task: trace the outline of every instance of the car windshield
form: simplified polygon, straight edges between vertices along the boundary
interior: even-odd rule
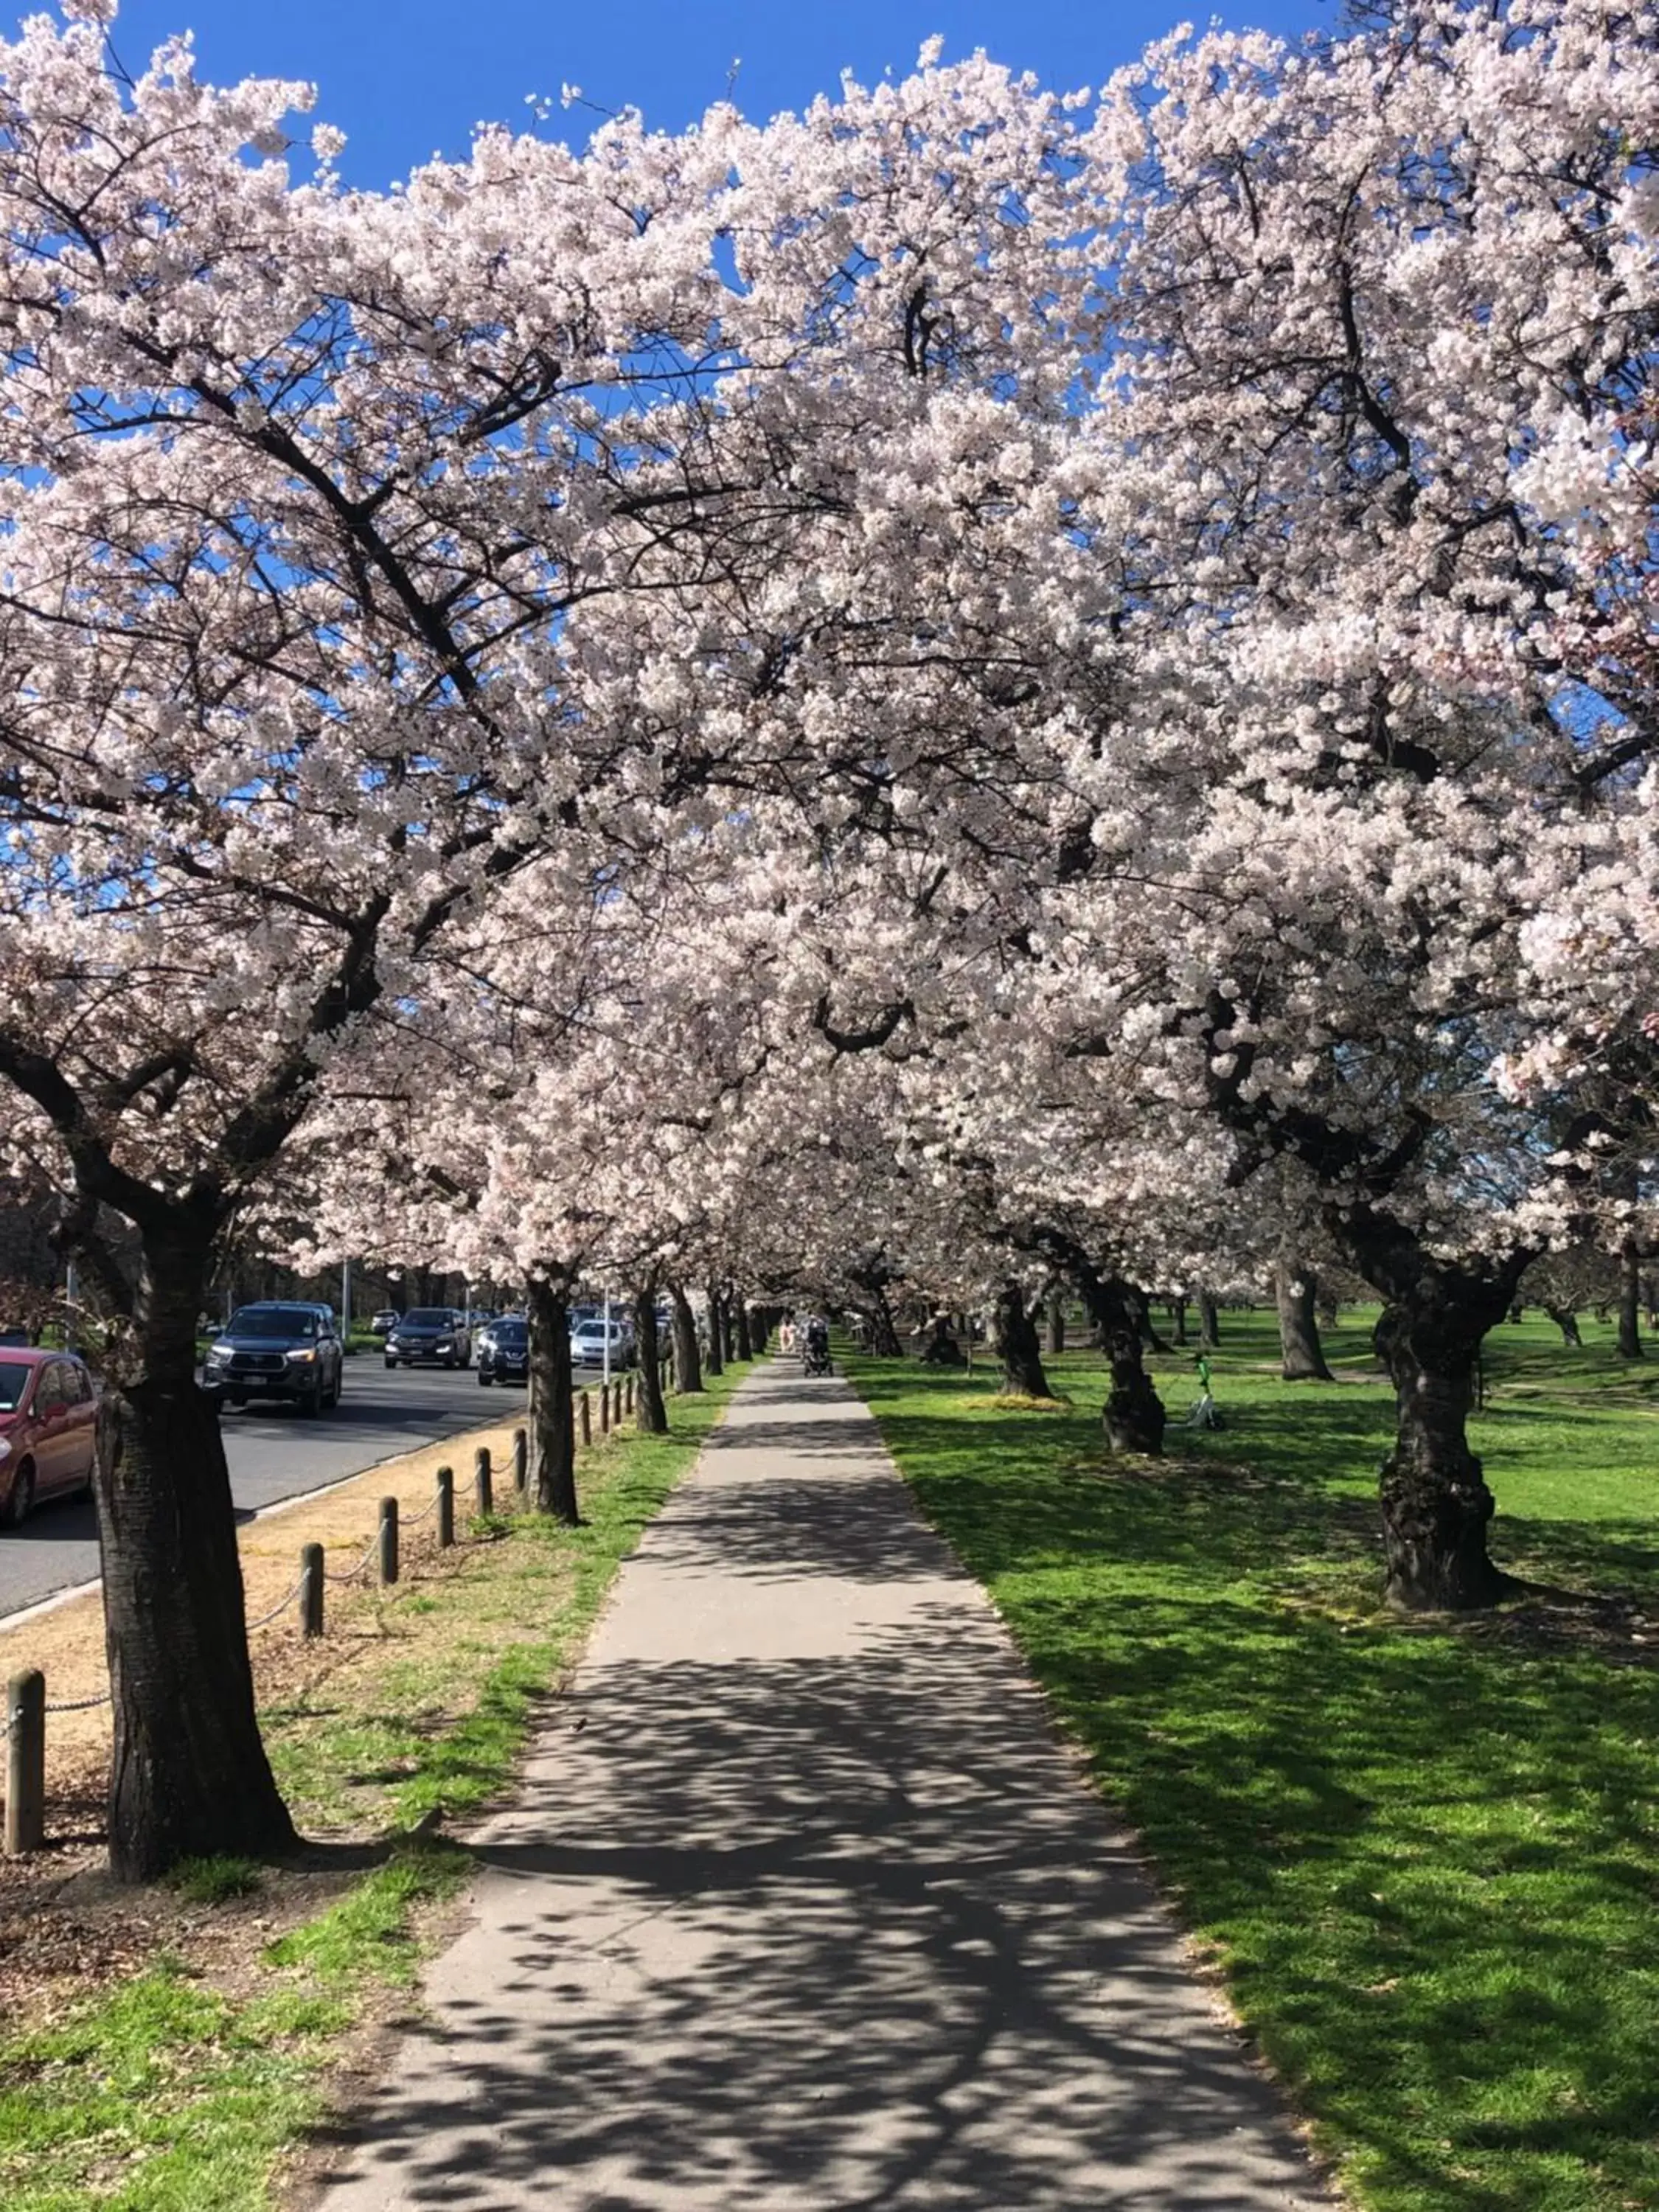
[[[240,1310],[234,1315],[226,1332],[228,1335],[254,1338],[313,1338],[318,1334],[318,1316],[302,1309],[289,1307],[251,1308]]]
[[[404,1316],[404,1325],[420,1328],[447,1328],[453,1326],[452,1316],[447,1311],[438,1310],[414,1310]]]
[[[527,1340],[527,1328],[526,1323],[508,1322],[495,1324],[493,1330],[495,1340],[499,1343],[523,1344]]]
[[[29,1364],[13,1362],[0,1362],[0,1412],[10,1412],[17,1409],[25,1394],[33,1369]]]

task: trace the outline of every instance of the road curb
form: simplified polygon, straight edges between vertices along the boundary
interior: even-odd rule
[[[255,1509],[235,1523],[238,1530],[324,1498],[375,1472],[450,1443],[463,1446],[479,1435],[513,1425],[496,1420],[479,1424],[402,1451],[386,1455],[332,1480]],[[101,1575],[66,1588],[14,1613],[0,1613],[0,1638],[101,1589]]]

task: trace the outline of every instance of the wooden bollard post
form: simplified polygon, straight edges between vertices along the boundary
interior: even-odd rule
[[[523,1499],[527,1492],[528,1473],[527,1435],[524,1427],[514,1429],[513,1438],[513,1474],[514,1487],[520,1499]]]
[[[493,1512],[493,1481],[489,1451],[488,1446],[479,1446],[475,1452],[475,1484],[477,1493],[477,1510],[480,1515],[488,1516]]]
[[[4,1844],[7,1854],[16,1856],[40,1850],[45,1844],[45,1747],[46,1685],[43,1673],[30,1669],[11,1678],[7,1691],[7,1714],[9,1725],[4,1825]]]
[[[398,1502],[396,1497],[386,1497],[380,1500],[379,1533],[379,1559],[380,1579],[382,1585],[395,1584],[398,1579]]]
[[[454,1480],[453,1468],[447,1465],[441,1465],[436,1471],[436,1504],[437,1544],[440,1548],[453,1547],[454,1540]]]
[[[586,1389],[579,1393],[580,1439],[584,1448],[592,1444],[592,1423],[590,1398]]]
[[[623,1413],[630,1415],[634,1410],[635,1400],[634,1374],[630,1371],[625,1378],[623,1388],[624,1393]]]
[[[302,1546],[301,1555],[301,1581],[299,1595],[299,1615],[301,1635],[308,1638],[320,1637],[325,1632],[325,1552],[322,1544],[313,1542]]]
[[[599,1423],[601,1436],[608,1435],[610,1428],[610,1398],[609,1385],[601,1383],[599,1395]]]

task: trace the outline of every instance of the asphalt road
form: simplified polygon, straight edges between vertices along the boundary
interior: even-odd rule
[[[386,1370],[377,1355],[347,1361],[341,1405],[312,1420],[289,1407],[263,1404],[222,1415],[235,1506],[241,1516],[366,1469],[389,1457],[475,1426],[512,1418],[525,1408],[525,1392],[496,1385],[481,1389],[475,1371],[451,1372],[436,1369]],[[0,1533],[0,1619],[98,1576],[100,1558],[90,1498],[42,1503],[20,1531]]]

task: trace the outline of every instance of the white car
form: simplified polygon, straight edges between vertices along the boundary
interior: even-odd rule
[[[572,1363],[579,1366],[603,1368],[606,1363],[606,1325],[602,1320],[580,1322],[570,1331],[570,1346]],[[610,1323],[610,1346],[609,1365],[614,1370],[632,1365],[635,1355],[632,1334],[621,1322],[614,1320]]]

